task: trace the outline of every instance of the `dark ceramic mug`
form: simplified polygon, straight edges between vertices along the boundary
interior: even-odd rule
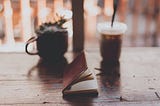
[[[38,55],[43,59],[49,61],[57,61],[65,55],[63,54],[67,51],[68,45],[68,33],[67,31],[63,31],[49,32],[49,31],[42,34],[38,34],[37,36],[33,37],[30,38],[27,42],[25,48],[26,53],[30,55]],[[34,42],[36,41],[37,50],[38,51],[34,53],[29,51],[28,48],[29,44],[33,43]]]

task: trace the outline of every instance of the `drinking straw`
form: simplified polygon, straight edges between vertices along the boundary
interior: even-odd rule
[[[113,27],[113,24],[115,16],[117,9],[119,1],[120,0],[114,0],[113,7],[114,11],[112,17],[111,27]]]

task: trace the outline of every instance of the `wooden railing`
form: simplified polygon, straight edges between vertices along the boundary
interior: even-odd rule
[[[27,2],[29,7],[22,7],[23,3],[18,1],[6,0],[0,0],[1,7],[0,14],[0,52],[5,44],[11,45],[5,48],[5,51],[15,47],[11,46],[13,44],[17,45],[21,44],[20,49],[22,49],[26,41],[31,35],[35,35],[34,31],[34,27],[40,23],[39,20],[46,21],[53,21],[53,12],[55,12],[56,8],[60,8],[60,4],[65,8],[71,9],[72,6],[73,14],[73,44],[73,51],[77,51],[81,50],[85,48],[87,44],[94,46],[98,45],[97,38],[98,34],[96,30],[96,26],[98,22],[106,21],[110,21],[112,10],[113,12],[112,5],[112,0],[46,0],[40,0],[41,2],[45,2],[42,9],[38,6],[41,6],[38,1],[32,0],[22,0]],[[118,11],[116,16],[116,20],[125,22],[128,26],[128,30],[124,38],[123,46],[160,46],[160,0],[120,0]],[[24,30],[27,24],[23,24],[26,16],[22,17],[23,16],[22,12],[23,8],[28,8],[28,14],[24,14],[31,18],[25,19],[26,23],[31,22],[29,26],[31,30],[26,31],[28,37],[25,37]],[[37,13],[40,9],[44,11],[44,13],[46,9],[50,13],[45,13],[46,17],[39,17],[43,15]],[[6,11],[5,7],[5,3],[7,4],[7,8],[9,8],[10,12]],[[12,20],[13,27],[9,24],[5,24]],[[10,31],[6,30],[7,26],[10,26]],[[107,12],[111,12],[106,14],[106,9],[108,9]],[[13,29],[13,36],[11,33]],[[10,4],[5,2],[10,2],[11,6]],[[56,3],[60,1],[62,3]],[[26,9],[23,10],[26,12]],[[109,1],[110,3],[106,3]]]

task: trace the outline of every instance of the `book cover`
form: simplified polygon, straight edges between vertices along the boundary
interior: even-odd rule
[[[74,94],[82,94],[91,93],[98,94],[98,86],[97,82],[96,77],[93,71],[88,69],[87,63],[85,55],[85,53],[83,52],[79,54],[73,61],[73,62],[69,64],[64,73],[63,80],[63,87],[64,85],[63,92],[62,90],[63,95]]]

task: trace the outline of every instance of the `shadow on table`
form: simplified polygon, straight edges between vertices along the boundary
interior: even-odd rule
[[[100,72],[101,70],[100,76],[102,84],[106,87],[115,87],[113,86],[117,87],[116,86],[118,87],[120,84],[120,62],[118,62],[110,63],[103,61],[101,63],[101,68]]]
[[[103,100],[104,97],[107,101],[106,97],[107,99],[108,97],[109,102],[110,100],[113,101],[119,101],[120,99],[120,94],[121,96],[120,91],[120,62],[109,63],[107,62],[101,61],[101,67],[100,69],[96,69],[100,71],[100,74],[97,75],[99,79],[99,85],[100,96]]]
[[[93,103],[94,98],[97,98],[97,95],[95,94],[75,94],[77,95],[72,95],[65,97],[62,98],[68,102],[68,104],[70,104],[72,106],[92,106],[94,102]]]
[[[33,72],[36,71],[37,71],[37,74],[41,81],[46,81],[44,80],[50,79],[61,78],[62,81],[63,73],[65,68],[68,64],[68,63],[65,57],[62,57],[59,61],[55,62],[47,62],[41,59],[38,61],[37,65],[33,66],[28,72],[28,76],[29,78],[31,77]]]
[[[44,90],[48,90],[46,91],[50,90],[57,89],[57,92],[61,92],[61,91],[63,87],[62,83],[63,79],[63,75],[65,68],[68,64],[68,62],[66,58],[64,56],[62,59],[55,63],[56,62],[52,63],[49,63],[44,61],[40,59],[37,64],[38,65],[33,66],[28,72],[28,78],[32,79],[37,78],[34,76],[34,72],[36,72],[36,76],[38,76],[38,81],[39,79],[41,83],[42,81],[43,89]],[[63,95],[63,99],[67,102],[72,106],[92,106],[92,101],[94,97],[98,97],[97,96],[88,94],[89,95],[85,95],[81,94],[83,95],[79,94],[81,95],[71,95],[66,97],[66,96],[64,97]],[[74,59],[79,53],[74,53],[72,58]],[[60,94],[56,95],[58,97],[61,95],[58,95]]]

